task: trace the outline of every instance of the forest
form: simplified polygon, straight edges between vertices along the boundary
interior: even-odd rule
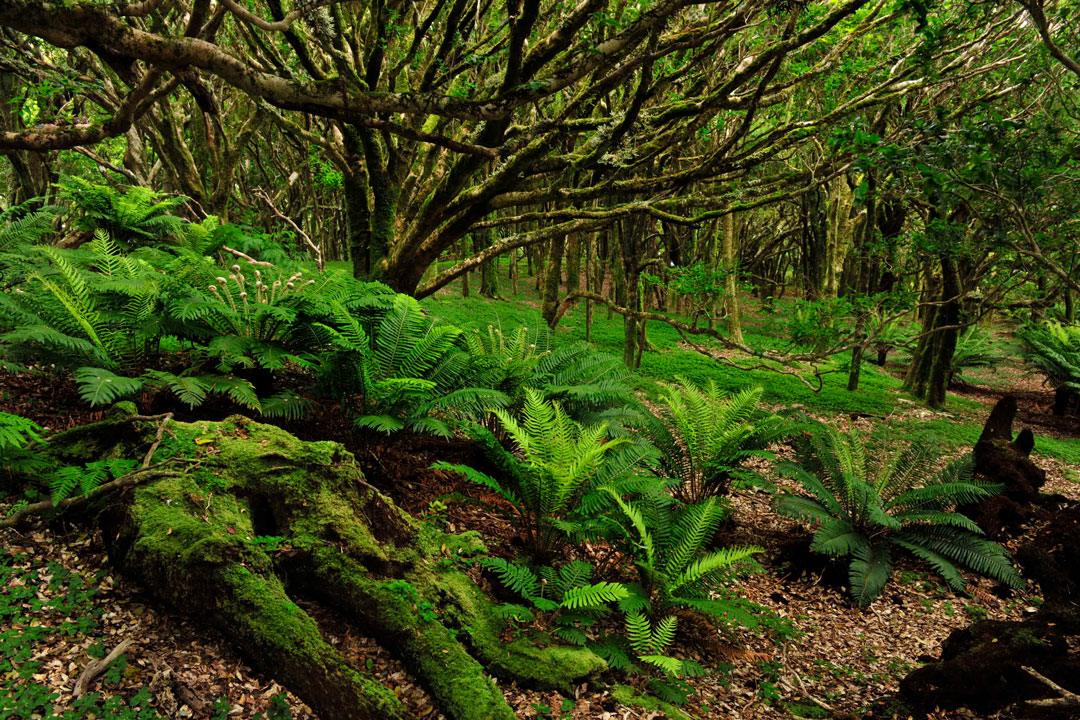
[[[1075,0],[138,0],[0,0],[0,720],[346,720],[1063,719],[1080,717],[1080,11]]]

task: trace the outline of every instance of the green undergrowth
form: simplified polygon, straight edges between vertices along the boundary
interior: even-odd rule
[[[653,321],[646,332],[651,349],[643,354],[639,373],[632,378],[638,390],[653,398],[659,393],[658,381],[671,381],[680,376],[700,384],[711,378],[724,391],[732,392],[760,384],[764,388],[763,403],[802,410],[829,418],[850,413],[869,414],[875,422],[874,439],[920,441],[948,449],[969,447],[977,441],[988,409],[976,401],[950,393],[945,411],[961,414],[966,418],[898,419],[905,409],[919,406],[908,394],[901,392],[902,380],[868,362],[864,364],[857,392],[846,390],[848,355],[837,356],[821,366],[825,373],[821,389],[816,392],[796,377],[767,370],[748,370],[723,364],[680,346],[681,338],[675,329]],[[456,286],[421,303],[434,315],[465,328],[483,328],[489,325],[507,330],[524,325],[533,329],[544,325],[530,279],[521,278],[522,299],[488,299],[475,294],[467,298],[459,295]],[[591,340],[599,350],[622,357],[623,323],[621,316],[608,317],[607,309],[596,307],[593,312]],[[1037,437],[1035,456],[1053,457],[1071,464],[1080,464],[1080,440]],[[557,331],[559,337],[577,340],[585,340],[585,306],[580,303],[562,319]],[[748,321],[744,330],[748,344],[757,347],[778,347],[777,339],[761,333],[760,326]]]

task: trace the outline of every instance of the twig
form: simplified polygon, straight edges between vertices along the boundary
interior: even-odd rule
[[[73,692],[73,697],[77,698],[83,695],[91,683],[105,671],[107,667],[129,648],[135,641],[129,638],[124,640],[113,649],[105,658],[91,660],[77,680]]]
[[[173,418],[173,413],[165,413],[165,415],[156,431],[155,438],[151,446],[145,455],[141,464],[140,469],[144,470],[148,468],[152,459],[154,454],[161,444],[166,426]]]
[[[99,486],[84,496],[68,498],[54,504],[51,499],[38,502],[22,507],[6,519],[0,521],[0,528],[6,528],[15,526],[25,517],[53,510],[63,510],[86,502],[113,491],[163,477],[174,477],[182,474],[174,471],[166,471],[149,468],[140,468],[110,482]]]
[[[162,422],[158,425],[154,440],[144,457],[139,468],[109,482],[96,487],[84,496],[68,498],[55,503],[50,499],[27,505],[19,509],[9,517],[0,522],[0,528],[13,527],[25,517],[53,510],[62,510],[85,502],[116,490],[163,477],[177,476],[181,473],[173,471],[159,470],[165,463],[150,465],[153,456],[161,444],[166,426],[173,416],[172,412],[157,416],[135,416],[128,419],[135,420],[154,419],[161,418]]]
[[[1066,689],[1062,687],[1033,668],[1029,666],[1022,666],[1022,669],[1031,676],[1059,694],[1061,697],[1055,698],[1026,700],[1026,704],[1044,707],[1064,708],[1080,707],[1080,695]]]
[[[298,224],[278,210],[265,190],[260,188],[257,192],[275,215],[286,222],[296,231],[309,247],[316,255],[317,266],[321,272],[324,268],[324,262],[321,249],[313,242],[308,234],[302,230]]]
[[[835,713],[834,709],[830,706],[810,693],[807,689],[801,676],[798,672],[788,666],[787,659],[787,645],[784,646],[782,661],[785,667],[789,667],[789,671],[794,677],[805,698],[809,700],[824,710],[830,713]]]
[[[238,250],[226,246],[222,246],[221,250],[232,254],[250,263],[248,264],[265,267],[273,267],[272,263],[257,260],[246,254]]]

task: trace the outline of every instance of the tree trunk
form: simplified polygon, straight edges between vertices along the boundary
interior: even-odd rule
[[[738,263],[736,229],[736,222],[734,213],[729,213],[724,216],[722,234],[721,257],[724,273],[724,304],[726,312],[725,321],[730,341],[743,343],[743,337],[740,319],[740,307],[738,295]]]
[[[556,323],[556,317],[559,301],[563,258],[565,251],[564,239],[556,238],[549,241],[544,273],[542,304],[542,317],[553,330]]]
[[[480,285],[479,294],[485,297],[496,298],[499,294],[496,260],[484,261],[480,266]],[[472,232],[473,252],[477,254],[490,247],[492,243],[489,230],[484,229]]]

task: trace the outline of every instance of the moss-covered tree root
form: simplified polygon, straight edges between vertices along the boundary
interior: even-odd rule
[[[293,690],[325,720],[352,718],[401,718],[408,715],[391,691],[349,664],[322,636],[315,621],[290,599],[289,593],[313,594],[331,602],[399,656],[431,694],[446,716],[455,720],[509,720],[515,716],[488,673],[529,686],[564,690],[605,668],[604,661],[587,650],[523,638],[503,644],[504,625],[491,612],[491,602],[459,567],[484,548],[476,535],[445,535],[416,521],[365,482],[351,455],[335,442],[302,442],[280,429],[236,416],[219,423],[175,423],[157,454],[182,473],[132,490],[122,507],[104,515],[112,558],[162,600],[211,621],[261,669]],[[85,455],[89,446],[96,456],[134,455],[153,433],[154,424],[115,416],[108,421],[52,440],[53,452],[70,457]]]

